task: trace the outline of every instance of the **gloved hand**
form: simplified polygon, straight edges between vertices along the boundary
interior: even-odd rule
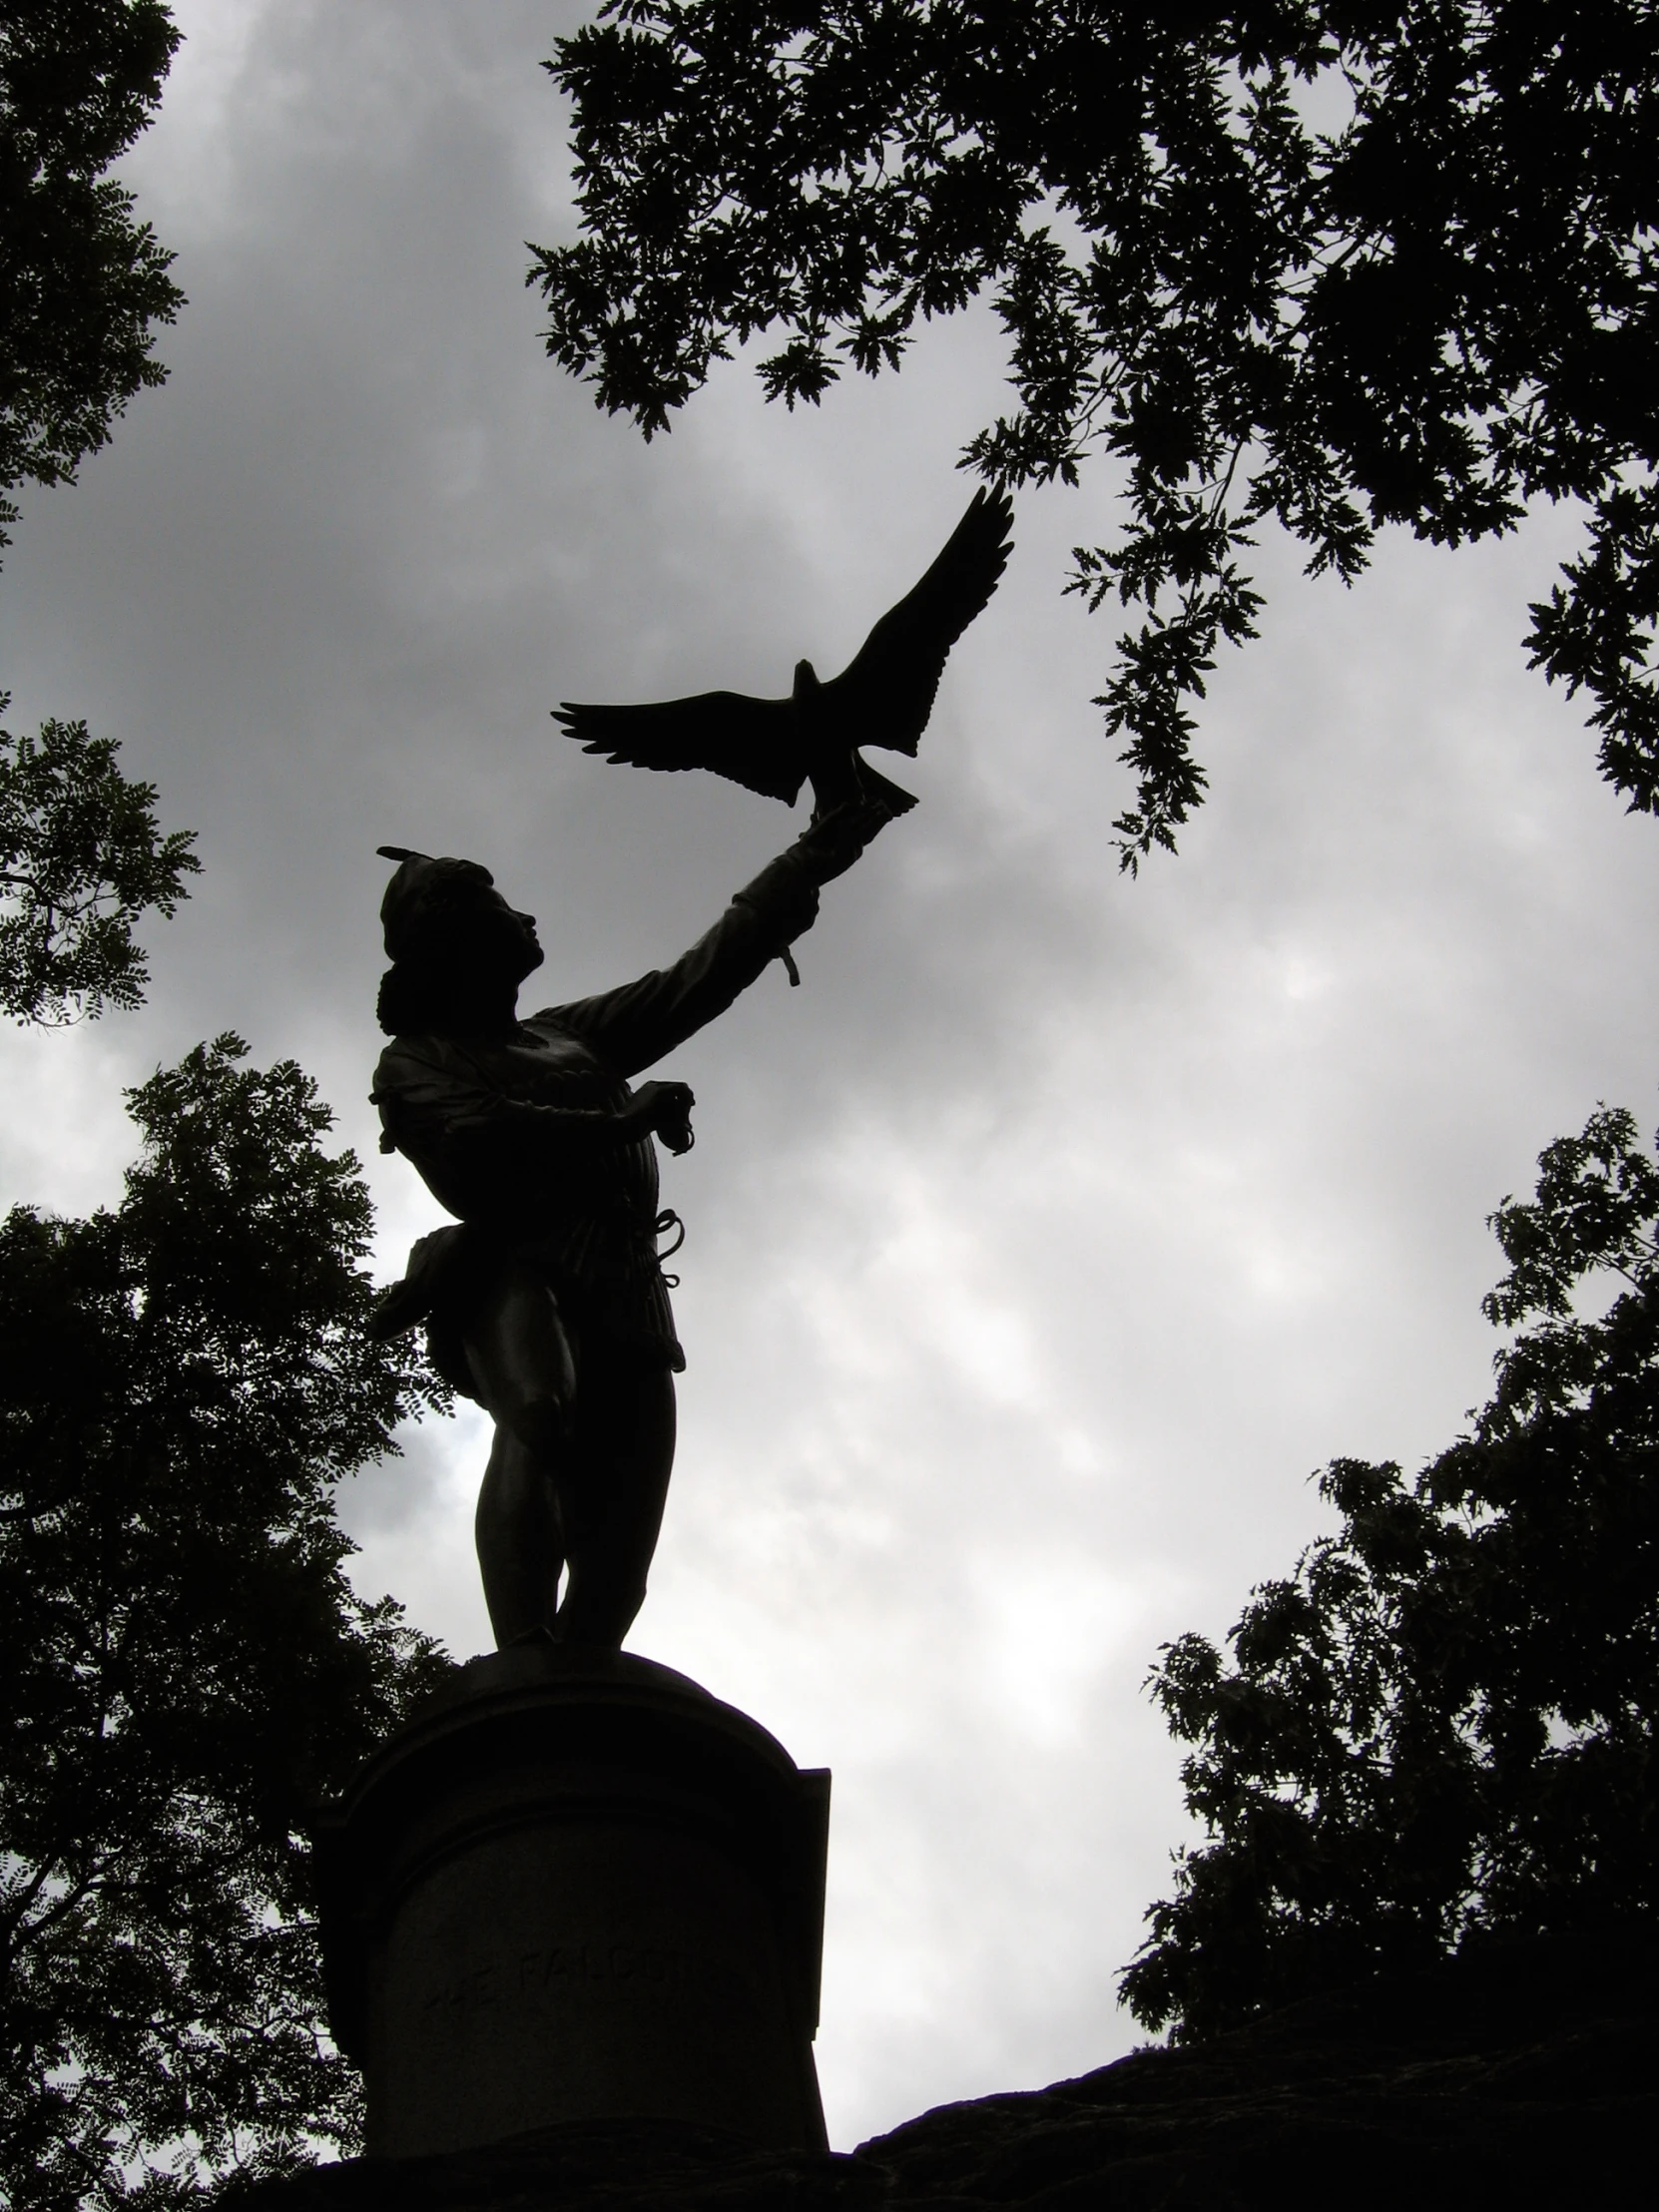
[[[848,803],[815,819],[786,855],[805,864],[814,882],[821,885],[847,871],[879,832],[894,817],[877,802]]]

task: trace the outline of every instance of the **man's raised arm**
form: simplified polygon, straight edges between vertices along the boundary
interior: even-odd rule
[[[674,964],[615,990],[546,1011],[542,1017],[582,1034],[622,1075],[630,1076],[653,1064],[725,1010],[777,958],[817,920],[820,886],[847,869],[890,817],[878,806],[847,806],[814,822],[799,839],[735,896],[721,920]]]

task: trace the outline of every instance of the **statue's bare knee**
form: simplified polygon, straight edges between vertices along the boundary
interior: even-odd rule
[[[565,1399],[557,1394],[542,1392],[517,1401],[497,1411],[498,1424],[538,1460],[544,1462],[552,1460],[569,1434],[571,1409]]]

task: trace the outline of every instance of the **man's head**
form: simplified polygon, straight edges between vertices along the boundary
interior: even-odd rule
[[[399,862],[384,894],[380,912],[386,953],[392,964],[380,988],[381,1025],[394,1033],[416,1027],[449,1026],[473,1012],[493,1011],[544,959],[532,916],[513,909],[494,885],[489,869],[459,857],[432,856],[398,847],[380,847],[381,854]]]

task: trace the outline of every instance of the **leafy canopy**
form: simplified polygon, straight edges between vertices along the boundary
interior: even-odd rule
[[[129,1009],[140,1005],[149,972],[132,930],[150,908],[169,918],[188,894],[183,878],[201,870],[193,851],[194,831],[159,832],[155,817],[155,786],[126,779],[117,765],[114,741],[90,738],[85,723],[45,722],[36,738],[0,732],[0,1008],[22,1022],[54,1024],[101,1013],[107,1003]]]
[[[298,1067],[248,1068],[241,1040],[225,1035],[128,1095],[144,1144],[120,1205],[72,1222],[16,1208],[0,1227],[0,2200],[27,2212],[126,2202],[181,2203],[208,2176],[292,2162],[307,2137],[352,2145],[359,2120],[356,2077],[326,2042],[302,1819],[308,1803],[338,1788],[446,1665],[389,1600],[363,1602],[345,1577],[349,1546],[330,1510],[334,1482],[395,1446],[393,1425],[431,1399],[432,1386],[396,1348],[369,1340],[368,1199],[352,1155],[322,1148],[331,1117]]]
[[[1196,1633],[1167,1646],[1152,1687],[1176,1737],[1195,1747],[1182,1768],[1187,1801],[1211,1840],[1177,1856],[1175,1896],[1150,1908],[1150,1937],[1124,1977],[1123,1993],[1140,2021],[1190,2038],[1232,2026],[1252,2012],[1378,1969],[1415,1967],[1485,1934],[1545,1933],[1654,1918],[1659,1896],[1659,1175],[1627,1112],[1599,1109],[1580,1136],[1547,1147],[1532,1201],[1507,1200],[1491,1218],[1510,1270],[1483,1304],[1489,1320],[1519,1332],[1496,1359],[1496,1388],[1466,1434],[1408,1482],[1397,1465],[1336,1460],[1320,1481],[1343,1526],[1308,1550],[1291,1579],[1262,1586],[1230,1634],[1231,1660]]]
[[[600,403],[658,431],[736,345],[768,332],[782,341],[759,364],[768,396],[817,402],[847,365],[871,374],[900,363],[918,322],[987,296],[1007,335],[1016,406],[973,438],[963,460],[997,483],[1075,481],[1089,456],[1107,456],[1123,482],[1124,529],[1111,547],[1078,547],[1068,590],[1136,609],[1099,702],[1139,791],[1116,825],[1123,865],[1172,842],[1206,788],[1191,715],[1221,643],[1252,638],[1261,602],[1241,557],[1270,518],[1309,548],[1308,570],[1355,579],[1384,523],[1449,546],[1514,528],[1528,500],[1573,498],[1588,508],[1588,547],[1531,617],[1532,664],[1592,702],[1603,774],[1638,810],[1659,812],[1659,696],[1646,666],[1659,599],[1659,386],[1654,230],[1659,201],[1659,14],[1651,0],[1409,0],[1382,7],[1314,0],[1152,8],[1091,0],[606,0],[597,22],[560,41],[548,68],[573,98],[580,239],[534,253],[553,359],[594,381]]]
[[[162,0],[0,0],[0,547],[18,510],[3,494],[24,482],[71,481],[81,457],[107,442],[112,421],[138,389],[161,382],[165,372],[151,357],[153,323],[172,320],[183,296],[165,274],[172,259],[132,217],[133,196],[101,176],[147,127],[180,36]],[[0,1008],[20,1021],[54,1023],[140,1004],[149,973],[131,931],[148,908],[170,917],[186,895],[182,877],[198,871],[190,833],[157,834],[154,786],[123,778],[112,741],[90,739],[85,723],[52,720],[33,738],[0,733]]]
[[[167,274],[173,258],[133,216],[134,195],[103,177],[151,121],[180,35],[163,0],[0,0],[0,546],[18,510],[2,495],[28,481],[49,484],[72,480],[81,459],[107,442],[112,421],[141,388],[162,382],[166,372],[152,357],[155,323],[172,322],[184,296]]]

